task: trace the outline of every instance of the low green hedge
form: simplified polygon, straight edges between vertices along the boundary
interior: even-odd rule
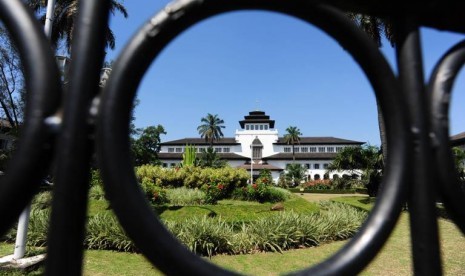
[[[288,190],[294,193],[311,193],[330,194],[353,194],[358,193],[363,194],[367,194],[367,190],[365,189],[345,189],[341,190],[337,189],[304,189],[304,191],[301,191],[300,188],[289,188]]]

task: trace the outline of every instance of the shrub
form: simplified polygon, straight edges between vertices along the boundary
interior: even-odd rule
[[[37,209],[31,209],[30,218],[28,228],[27,245],[31,246],[35,246],[39,247],[46,246],[49,227],[50,209],[45,209],[41,210]]]
[[[179,188],[171,189],[166,189],[166,194],[167,200],[170,205],[179,206],[199,205],[203,203],[205,199],[206,194],[202,190],[198,189],[190,189],[183,187]]]
[[[167,203],[168,201],[166,194],[166,191],[162,188],[154,184],[150,179],[146,177],[142,180],[141,187],[146,196],[146,197],[152,204],[161,205]]]
[[[284,201],[288,199],[292,196],[290,192],[284,189],[270,186],[260,183],[262,184],[255,184],[247,186],[248,187],[238,188],[233,192],[231,196],[233,199],[250,201],[267,202],[277,202]]]
[[[87,224],[87,234],[85,240],[85,245],[87,249],[108,250],[128,251],[133,252],[137,251],[134,244],[127,236],[124,232],[120,225],[115,216],[109,213],[102,213],[94,216],[90,218]]]
[[[204,201],[205,204],[216,204],[218,200],[224,199],[228,196],[228,192],[226,189],[225,185],[223,183],[215,184],[217,183],[213,183],[202,186],[202,190],[203,190],[205,194]]]
[[[99,185],[94,185],[90,188],[89,193],[89,198],[96,200],[105,200],[105,192],[103,186]]]
[[[101,177],[100,171],[98,169],[94,169],[92,170],[91,171],[91,178],[90,185],[93,186],[99,186],[103,187],[103,181]]]
[[[49,191],[44,191],[39,193],[33,198],[32,203],[32,208],[35,209],[41,209],[39,210],[45,209],[51,207],[52,201],[52,193]]]
[[[158,186],[167,187],[177,187],[200,188],[204,185],[214,182],[224,184],[227,191],[232,191],[236,187],[246,186],[249,175],[246,170],[228,167],[220,168],[202,168],[193,166],[189,166],[180,168],[167,169],[156,166],[144,165],[136,168],[136,174],[137,180],[141,183],[143,179],[147,179]]]
[[[234,234],[232,225],[220,219],[211,219],[205,216],[201,218],[195,218],[189,219],[181,223],[171,222],[166,223],[167,228],[185,245],[192,251],[197,254],[206,256],[210,256],[221,253],[232,253],[229,241]]]

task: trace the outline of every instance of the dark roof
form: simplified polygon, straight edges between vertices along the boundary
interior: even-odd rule
[[[184,138],[182,139],[174,140],[161,143],[160,145],[163,146],[167,146],[171,145],[174,146],[178,145],[185,146],[186,144],[193,145],[198,145],[207,146],[211,144],[208,142],[203,138]],[[239,145],[241,144],[236,142],[235,138],[233,138],[225,137],[214,141],[213,145]]]
[[[258,170],[267,169],[271,171],[283,171],[283,169],[272,165],[266,164],[253,164],[252,170]],[[244,164],[236,167],[238,168],[242,168],[250,171],[250,167],[251,167],[250,163],[248,164]]]
[[[294,145],[299,145],[320,144],[354,144],[361,145],[365,143],[365,142],[350,140],[333,137],[300,137],[300,142]],[[277,144],[282,145],[286,145],[289,143],[286,143],[284,137],[280,137],[276,143],[273,144]]]
[[[270,127],[270,128],[274,128],[275,122],[274,120],[270,120],[270,116],[266,115],[265,112],[261,111],[252,111],[248,113],[250,114],[245,116],[244,115],[244,120],[239,121],[240,125],[242,129],[245,127],[245,123],[268,123]]]
[[[322,159],[326,160],[331,160],[335,158],[337,154],[338,153],[295,153],[295,159],[298,160],[316,160],[316,159],[320,160]],[[294,159],[292,153],[279,153],[277,154],[261,158],[264,160],[290,160]]]
[[[456,146],[465,145],[465,132],[461,132],[461,133],[454,135],[450,137],[450,142],[452,146]]]
[[[221,159],[232,160],[249,160],[250,158],[251,157],[246,157],[239,155],[235,153],[217,153],[218,155]],[[177,160],[181,160],[183,159],[182,154],[184,153],[170,153],[162,152],[158,153],[158,159]],[[197,153],[197,157],[198,156],[202,153]]]

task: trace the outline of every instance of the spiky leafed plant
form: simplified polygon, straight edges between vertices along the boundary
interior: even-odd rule
[[[289,126],[286,130],[287,134],[285,134],[284,139],[285,142],[292,145],[292,148],[293,162],[295,162],[295,144],[301,143],[300,142],[300,136],[303,134],[299,131],[301,130],[295,126]]]
[[[205,138],[206,141],[210,143],[210,147],[214,146],[213,145],[214,140],[218,140],[224,136],[221,129],[225,128],[223,120],[219,118],[217,114],[213,115],[209,113],[208,113],[206,117],[201,118],[201,122],[202,124],[197,128],[198,132],[201,136],[201,138]]]
[[[68,51],[70,51],[71,43],[73,36],[73,31],[77,16],[79,0],[56,0],[54,11],[54,20],[52,26],[52,32],[51,36],[52,42],[55,46],[61,41],[63,40]],[[45,23],[45,13],[48,1],[44,0],[29,0],[27,1],[30,6],[38,15],[41,21]],[[110,11],[113,15],[117,12],[121,13],[126,19],[128,15],[126,8],[118,1],[111,0]],[[106,46],[113,50],[115,46],[115,36],[109,27],[107,27],[106,42]]]

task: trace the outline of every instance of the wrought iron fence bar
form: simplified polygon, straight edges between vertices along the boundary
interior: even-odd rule
[[[439,239],[435,205],[435,201],[437,197],[434,182],[436,176],[433,172],[433,162],[430,138],[429,108],[424,83],[419,31],[419,27],[414,19],[404,17],[396,20],[396,27],[398,36],[396,50],[399,73],[399,78],[403,92],[408,102],[411,121],[411,130],[413,134],[414,163],[413,178],[410,184],[408,206],[410,213],[410,220],[414,270],[415,275],[441,275],[441,263],[439,249]]]
[[[463,67],[465,63],[465,41],[461,41],[455,45],[440,59],[432,73],[428,86],[428,93],[431,109],[431,117],[434,135],[434,145],[436,161],[436,165],[440,178],[438,188],[440,191],[442,201],[453,219],[462,232],[465,233],[465,202],[462,197],[464,192],[461,188],[450,145],[449,120],[449,111],[452,89],[457,76],[459,72]]]
[[[55,180],[50,229],[48,237],[48,256],[46,266],[46,275],[82,275],[82,268],[83,246],[90,172],[90,165],[93,148],[93,129],[89,124],[90,119],[89,115],[92,99],[99,93],[99,77],[104,58],[105,39],[109,15],[110,0],[82,0],[79,5],[77,26],[72,45],[69,89],[65,94],[63,122],[57,149]]]

